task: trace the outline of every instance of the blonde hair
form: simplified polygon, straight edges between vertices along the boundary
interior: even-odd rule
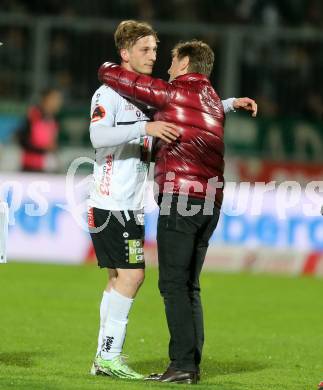
[[[159,42],[156,31],[154,31],[151,25],[147,23],[133,20],[127,20],[121,22],[118,26],[114,34],[115,45],[119,53],[121,49],[128,49],[132,47],[136,43],[138,39],[151,35],[156,38],[156,42]]]

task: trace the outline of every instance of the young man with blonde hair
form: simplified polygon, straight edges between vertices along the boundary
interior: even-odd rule
[[[100,309],[100,327],[96,357],[91,371],[93,375],[104,374],[131,379],[139,379],[143,377],[128,366],[121,355],[122,347],[125,339],[128,317],[134,298],[144,279],[144,269],[145,265],[143,249],[144,233],[144,220],[143,207],[145,184],[147,175],[151,145],[151,136],[158,137],[168,142],[176,139],[177,134],[175,125],[160,121],[152,123],[145,109],[119,95],[109,87],[103,85],[92,95],[90,137],[96,152],[96,160],[94,168],[94,185],[89,196],[88,220],[91,236],[100,268],[108,268],[108,282],[103,294]],[[117,28],[114,36],[116,47],[121,59],[121,67],[142,74],[151,74],[156,58],[157,43],[158,39],[156,33],[149,24],[135,21],[123,21]]]

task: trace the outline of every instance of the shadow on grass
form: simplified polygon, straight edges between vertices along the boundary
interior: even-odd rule
[[[160,373],[166,370],[167,367],[169,362],[168,359],[164,358],[158,358],[160,359],[145,360],[141,361],[137,361],[135,360],[131,361],[131,367],[138,371],[143,373],[144,374],[149,374],[155,372]]]
[[[250,372],[261,371],[269,366],[263,362],[259,361],[234,360],[230,361],[221,361],[213,359],[206,357],[203,361],[201,367],[201,372],[204,380],[210,379],[220,375],[226,375],[246,372]],[[152,359],[154,360],[134,361],[131,364],[132,367],[146,374],[154,372],[163,372],[167,368],[168,364],[168,359]]]
[[[31,367],[34,365],[33,358],[46,354],[43,352],[3,352],[1,353],[0,354],[0,365],[26,367],[26,368]]]
[[[226,361],[222,361],[214,360],[209,358],[205,358],[202,363],[202,372],[206,379],[214,377],[220,375],[226,375],[246,372],[250,372],[261,371],[269,366],[263,362],[259,361],[240,360]]]

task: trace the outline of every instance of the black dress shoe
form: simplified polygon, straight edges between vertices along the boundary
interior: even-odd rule
[[[149,381],[158,381],[163,374],[161,373],[153,373],[148,376],[143,379]]]
[[[156,381],[163,382],[183,383],[188,384],[197,384],[198,381],[196,372],[187,371],[172,369],[174,368],[168,368]]]

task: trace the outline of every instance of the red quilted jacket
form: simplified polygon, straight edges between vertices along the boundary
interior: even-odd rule
[[[223,138],[225,117],[221,101],[217,94],[212,87],[207,77],[198,73],[189,73],[178,77],[170,83],[144,75],[140,75],[126,70],[122,67],[111,63],[104,63],[99,70],[99,80],[108,85],[121,95],[158,109],[153,119],[171,122],[177,125],[180,133],[179,140],[169,144],[158,138],[155,147],[155,180],[158,184],[160,193],[184,194],[196,198],[214,200],[217,205],[221,206],[223,195],[223,189],[219,183],[224,183],[223,173],[224,169],[224,145]]]

